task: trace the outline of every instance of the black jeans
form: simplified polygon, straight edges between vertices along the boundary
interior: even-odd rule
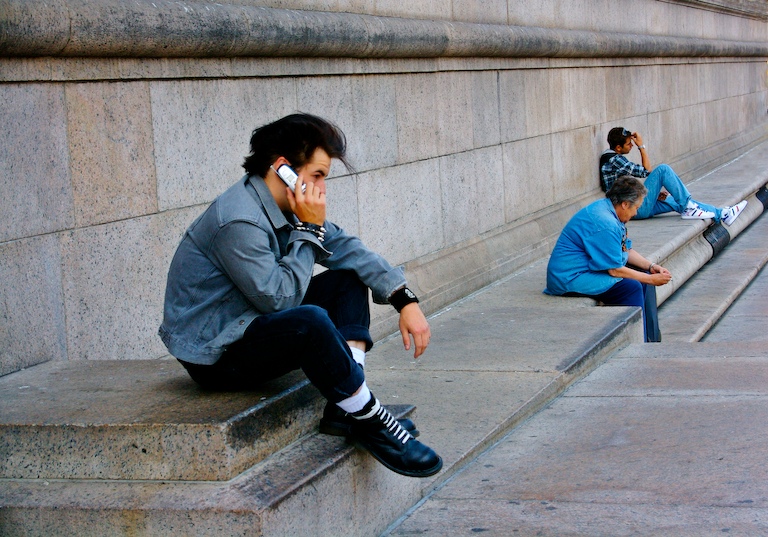
[[[246,329],[243,339],[231,344],[218,361],[212,365],[199,365],[182,362],[192,378],[204,388],[220,390],[236,390],[251,389],[266,381],[274,379],[296,369],[302,369],[308,378],[329,401],[336,403],[351,396],[364,382],[363,370],[353,359],[347,341],[364,341],[368,350],[373,345],[369,331],[370,317],[367,288],[352,271],[334,271],[328,270],[313,278],[301,306],[257,317]]]

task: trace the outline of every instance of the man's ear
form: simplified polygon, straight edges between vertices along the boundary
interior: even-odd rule
[[[280,156],[272,163],[272,167],[276,170],[280,166],[284,164],[288,164],[290,167],[290,163],[285,157],[281,156]]]

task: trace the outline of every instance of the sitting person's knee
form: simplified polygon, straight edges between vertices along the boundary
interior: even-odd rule
[[[332,322],[327,311],[323,308],[319,306],[310,304],[304,304],[306,305],[301,305],[294,308],[294,313],[302,318],[304,321],[313,326],[320,326],[328,323],[333,326]]]

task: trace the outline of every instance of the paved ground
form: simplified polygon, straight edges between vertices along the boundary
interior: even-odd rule
[[[635,344],[620,352],[478,458],[420,504],[390,530],[387,535],[612,536],[706,536],[711,535],[768,536],[768,350],[766,346],[768,306],[763,298],[768,284],[768,271],[764,270],[701,343]]]

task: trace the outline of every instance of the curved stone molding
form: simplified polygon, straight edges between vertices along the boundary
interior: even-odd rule
[[[289,10],[217,3],[158,0],[49,0],[45,2],[25,0],[0,0],[0,56],[119,57],[325,57],[375,58],[476,57],[539,57],[562,58],[642,57],[768,57],[768,43],[613,33],[408,19],[355,14]]]

